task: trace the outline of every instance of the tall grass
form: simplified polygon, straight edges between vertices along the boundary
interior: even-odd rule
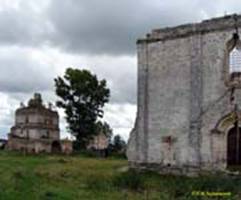
[[[36,200],[41,199],[62,200],[83,200],[122,200],[126,199],[133,200],[152,200],[156,199],[167,200],[183,200],[208,199],[208,197],[200,197],[191,195],[193,191],[228,192],[232,193],[231,197],[222,198],[220,197],[215,199],[241,199],[241,179],[217,176],[204,176],[197,178],[191,178],[178,176],[164,175],[160,175],[156,173],[150,172],[141,173],[133,170],[121,170],[127,166],[127,161],[123,159],[112,158],[108,159],[101,159],[89,157],[86,155],[63,156],[59,155],[43,155],[39,156],[29,155],[25,156],[17,153],[0,152],[0,199],[7,200]]]

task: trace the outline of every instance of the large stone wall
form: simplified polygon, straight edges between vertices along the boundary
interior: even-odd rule
[[[138,62],[138,111],[135,126],[131,133],[128,145],[127,155],[131,166],[155,166],[159,169],[187,169],[206,169],[211,170],[220,169],[224,170],[226,167],[226,146],[227,130],[224,130],[220,135],[213,132],[219,120],[224,116],[232,112],[233,108],[230,102],[231,90],[227,83],[229,73],[226,65],[228,56],[227,45],[232,39],[235,27],[241,27],[241,16],[226,16],[226,17],[209,20],[195,24],[191,24],[170,28],[155,30],[145,38],[138,40],[137,44]],[[236,103],[240,105],[241,94],[239,89],[235,90]]]

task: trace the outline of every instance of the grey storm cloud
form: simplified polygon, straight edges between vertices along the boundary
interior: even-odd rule
[[[98,79],[106,79],[109,87],[111,91],[111,103],[117,103],[121,104],[126,103],[136,104],[137,76],[137,68],[136,57],[126,56],[113,57],[107,56],[109,57],[103,56],[97,57],[93,56],[89,56],[89,62],[85,64],[90,67],[88,68],[100,78]]]
[[[134,67],[133,66],[134,69],[126,68],[124,72],[124,70],[122,71],[119,70],[119,73],[116,73],[116,71],[111,74],[106,75],[107,79],[108,77],[107,81],[110,80],[112,84],[110,84],[111,92],[111,102],[118,103],[120,104],[125,103],[136,104],[137,97],[136,96],[137,84],[136,71]]]
[[[38,12],[34,9],[32,0],[16,0],[11,2],[12,4],[16,3],[17,7],[11,6],[4,6],[4,3],[0,2],[0,41],[1,45],[8,45],[29,46],[37,46],[45,44],[48,40],[51,30],[50,24],[42,9],[42,12]],[[41,4],[39,2],[39,7]]]
[[[53,84],[53,79],[48,66],[41,65],[38,61],[32,58],[31,55],[25,52],[18,48],[13,50],[0,51],[0,92],[17,93],[27,93],[36,91],[40,91],[49,90]]]
[[[86,68],[97,75],[99,79],[106,79],[111,92],[111,103],[117,103],[121,104],[127,103],[136,104],[136,66],[135,62],[136,58],[122,57],[115,58],[107,57],[87,57],[88,62],[82,67],[77,64],[71,64],[74,63],[81,63],[83,58],[77,56],[71,57],[67,65],[52,63],[52,60],[43,60],[45,56],[39,57],[34,56],[33,50],[29,49],[27,50],[19,47],[9,48],[0,48],[0,92],[7,93],[13,98],[19,101],[24,101],[30,97],[34,92],[49,93],[48,96],[55,96],[54,78],[59,75],[62,76],[66,67],[71,66],[76,67],[81,69]],[[64,53],[60,53],[57,57],[69,57]],[[50,58],[53,56],[50,52],[46,52],[46,56]],[[59,59],[55,58],[54,61]]]
[[[156,28],[181,24],[199,21],[202,19],[236,12],[240,14],[241,6],[234,0],[227,1],[223,0],[214,1],[192,0],[185,0],[181,1],[173,0],[166,1],[154,0],[124,0],[120,1],[106,0],[90,0],[86,1],[72,0],[44,0],[40,1],[30,0],[15,0],[18,4],[18,8],[12,7],[3,7],[0,11],[0,44],[29,46],[44,45],[51,45],[71,53],[91,54],[126,55],[135,54],[135,43],[138,38],[143,36],[152,29]]]
[[[51,21],[55,30],[54,38],[51,41],[56,45],[68,51],[95,54],[109,54],[113,55],[126,54],[135,54],[135,43],[138,37],[142,36],[153,28],[157,28],[169,25],[177,24],[183,22],[194,21],[201,18],[201,13],[193,9],[188,10],[181,4],[176,2],[172,5],[169,3],[159,3],[162,1],[151,0],[153,1],[139,0],[124,0],[120,1],[106,0],[105,1],[95,0],[86,1],[64,0],[60,5],[59,0],[52,0],[48,12],[50,21]],[[197,7],[192,2],[192,7]],[[181,9],[177,8],[181,5]]]
[[[239,12],[241,5],[236,5],[235,0],[231,0],[227,5],[224,0],[216,2],[209,1],[204,2],[200,0],[166,1],[152,0],[148,1],[144,0],[124,0],[120,1],[104,0],[91,0],[87,1],[69,0],[43,0],[44,4],[31,0],[16,0],[18,7],[5,6],[0,7],[0,46],[8,48],[11,46],[17,46],[19,50],[3,54],[0,51],[0,91],[5,92],[27,93],[39,90],[52,90],[53,79],[54,75],[51,72],[50,66],[43,66],[39,61],[31,58],[31,53],[27,54],[22,53],[21,48],[26,46],[30,47],[38,48],[38,46],[50,45],[50,49],[57,47],[68,54],[90,54],[89,60],[93,56],[107,54],[111,56],[121,55],[125,54],[129,56],[135,54],[135,42],[138,37],[141,37],[152,29],[165,26],[177,25],[181,23],[197,21],[203,18],[220,14],[224,14],[224,12]],[[136,103],[136,63],[131,66],[120,66],[114,63],[108,63],[107,59],[105,65],[99,67],[97,62],[96,71],[97,75],[102,73],[104,78],[111,83],[112,97],[112,102],[125,102]]]

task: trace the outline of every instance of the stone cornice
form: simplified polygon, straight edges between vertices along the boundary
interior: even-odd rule
[[[19,128],[24,129],[39,129],[43,130],[41,129],[52,130],[58,131],[60,130],[59,127],[53,125],[49,125],[40,123],[31,123],[25,124],[26,123],[22,124],[18,124],[12,127],[12,130]]]
[[[210,19],[211,20],[205,20],[199,23],[195,23],[182,25],[174,27],[168,27],[160,29],[153,29],[151,33],[147,34],[145,38],[142,38],[137,40],[137,44],[147,43],[151,43],[160,41],[171,40],[171,39],[187,37],[196,34],[203,34],[216,31],[229,30],[234,30],[235,32],[235,26],[241,28],[241,15],[239,15],[233,14],[235,15],[230,15],[222,17]]]

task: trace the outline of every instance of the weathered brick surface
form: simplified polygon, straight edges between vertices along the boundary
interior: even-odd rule
[[[29,100],[28,105],[20,108],[16,110],[15,117],[15,123],[8,135],[7,150],[16,150],[24,152],[37,153],[46,152],[50,153],[55,151],[57,142],[57,150],[61,151],[68,154],[72,151],[72,142],[67,140],[60,140],[59,119],[58,112],[44,106],[42,103],[41,94],[35,94],[33,98]]]
[[[241,16],[228,16],[226,17],[209,20],[196,24],[192,24],[170,28],[155,30],[145,38],[138,40],[137,44],[138,58],[138,111],[135,126],[131,133],[127,153],[129,161],[137,166],[141,164],[145,165],[155,164],[161,167],[183,168],[185,166],[202,169],[225,169],[227,160],[227,134],[229,129],[232,124],[232,120],[217,134],[212,132],[223,117],[234,110],[230,102],[231,89],[226,84],[229,75],[227,61],[228,57],[227,46],[228,42],[232,39],[235,25],[241,28]],[[240,89],[235,89],[236,104],[241,104],[241,96]],[[162,141],[165,136],[170,136],[174,139],[169,143]]]

